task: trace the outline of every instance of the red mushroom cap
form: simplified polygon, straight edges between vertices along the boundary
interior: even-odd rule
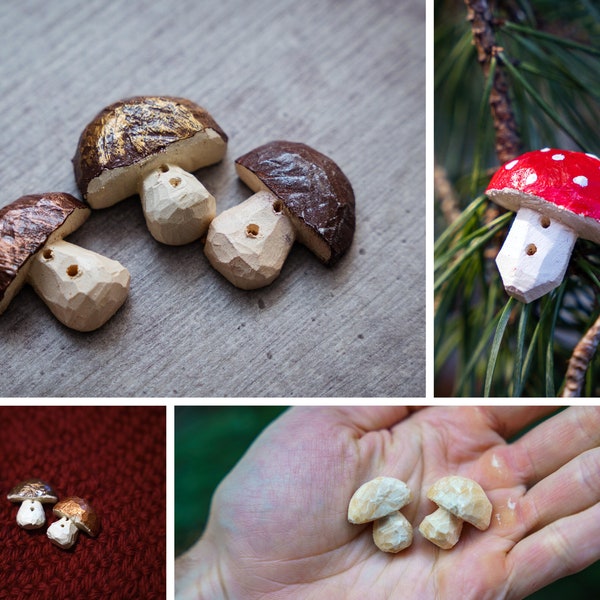
[[[600,243],[600,159],[592,154],[548,148],[526,153],[500,167],[489,183],[486,193],[494,202],[516,212],[523,205],[559,221],[575,230],[579,236]]]

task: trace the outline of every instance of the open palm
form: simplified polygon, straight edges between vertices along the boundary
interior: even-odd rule
[[[293,408],[277,420],[260,437],[216,491],[206,532],[193,548],[177,562],[177,598],[290,600],[294,599],[471,599],[521,598],[560,577],[584,568],[600,557],[600,408],[572,407],[553,416],[510,445],[505,440],[556,409],[539,407],[433,407],[415,411],[399,407]],[[492,524],[484,533],[466,524],[458,544],[450,551],[439,550],[415,530],[423,518],[437,508],[426,497],[426,489],[437,479],[453,473],[478,480],[493,503]],[[381,474],[404,480],[413,491],[413,501],[402,511],[415,528],[414,545],[396,555],[382,553],[373,545],[370,525],[354,526],[345,520],[349,498],[361,484]]]

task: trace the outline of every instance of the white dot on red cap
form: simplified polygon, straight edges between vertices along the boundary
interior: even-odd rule
[[[512,169],[518,162],[518,160],[513,160],[505,165],[505,169],[508,170]]]
[[[526,185],[530,185],[536,182],[538,178],[536,173],[532,173],[528,175],[525,181]]]
[[[556,161],[561,161],[565,159],[565,155],[561,154],[556,154],[552,156],[552,159]]]
[[[577,176],[573,178],[573,182],[578,185],[582,187],[587,187],[588,183],[588,181],[587,177],[583,176]]]
[[[541,148],[541,152],[549,152],[550,150],[550,148],[548,147],[546,147],[542,149]]]
[[[599,160],[600,160],[598,156],[595,155],[590,153],[586,153],[586,156]]]

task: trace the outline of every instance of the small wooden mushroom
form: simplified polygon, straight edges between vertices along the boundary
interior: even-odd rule
[[[248,290],[268,285],[278,276],[295,239],[305,245],[326,265],[332,265],[344,254],[351,244],[355,227],[355,199],[351,183],[334,161],[305,144],[286,141],[273,141],[251,151],[236,160],[236,167],[239,177],[256,193],[241,204],[223,212],[212,221],[207,236],[205,252],[211,265],[237,287]]]
[[[495,173],[488,186],[486,193],[494,202],[517,213],[508,235],[496,259],[506,292],[524,303],[532,302],[557,287],[563,281],[574,245],[578,237],[600,243],[600,159],[592,154],[549,148],[526,153],[505,164]]]
[[[82,530],[90,536],[95,537],[100,533],[100,520],[96,512],[87,500],[79,497],[71,496],[63,499],[54,506],[53,511],[60,519],[51,524],[47,531],[48,538],[55,544],[64,549],[69,549],[74,545],[77,539],[79,530]]]
[[[55,504],[58,500],[57,495],[51,485],[40,479],[36,478],[32,478],[21,482],[11,489],[7,496],[8,500],[14,503],[21,503],[16,519],[19,526],[25,529],[34,529],[41,528],[46,522],[43,504]]]
[[[347,516],[349,523],[356,524],[373,523],[372,534],[375,545],[384,552],[397,553],[409,547],[413,540],[413,527],[400,510],[412,501],[412,493],[404,481],[391,477],[384,477],[380,476],[365,483],[356,490],[349,503]]]
[[[163,96],[140,96],[123,100],[106,107],[86,126],[81,135],[73,162],[77,184],[84,198],[92,208],[105,208],[135,194],[140,195],[147,225],[154,238],[164,244],[181,245],[194,241],[203,235],[217,212],[215,199],[190,172],[219,162],[227,150],[227,136],[205,109],[187,99]]]
[[[129,273],[119,262],[61,240],[80,226],[89,217],[90,209],[70,194],[56,192],[23,196],[0,210],[0,314],[5,310],[12,299],[26,282],[31,285],[59,321],[70,328],[80,331],[89,331],[99,328],[118,310],[128,295],[130,279]]]
[[[475,481],[464,477],[451,475],[444,477],[435,482],[428,490],[427,497],[438,506],[437,510],[424,518],[419,526],[419,530],[424,537],[437,546],[443,549],[451,549],[458,541],[465,521],[480,530],[486,530],[490,525],[492,510],[492,505],[482,487]]]

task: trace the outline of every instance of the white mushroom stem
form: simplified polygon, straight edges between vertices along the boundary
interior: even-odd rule
[[[72,520],[66,517],[62,517],[61,519],[51,524],[47,531],[48,538],[54,543],[63,549],[67,549],[73,546],[77,539],[79,530]]]
[[[519,209],[506,239],[496,259],[497,265],[507,293],[525,303],[529,303],[547,293],[559,285],[563,280],[577,235],[574,230],[557,221],[528,208]]]
[[[28,281],[59,321],[69,327],[79,331],[91,331],[103,325],[118,309],[126,299],[129,290],[130,274],[119,262],[61,240],[47,245],[33,257],[27,276]]]
[[[16,520],[19,526],[25,529],[36,529],[42,527],[45,522],[45,513],[42,503],[34,499],[25,499],[21,504],[16,517]]]
[[[268,285],[278,276],[296,238],[296,234],[290,218],[285,214],[282,201],[268,191],[260,191],[242,203],[221,213],[211,223],[207,236],[205,252],[211,265],[233,284],[241,289],[250,290]]]
[[[419,530],[422,535],[431,542],[443,549],[450,549],[458,542],[464,522],[445,509],[440,507],[433,513],[425,517],[419,526]]]
[[[216,213],[216,200],[193,175],[174,165],[163,164],[153,170],[143,179],[140,192],[141,201],[148,229],[157,241],[171,245],[181,245],[189,243],[203,236]]]
[[[412,544],[413,538],[413,529],[410,523],[399,510],[389,515],[380,518],[373,522],[373,540],[377,547],[384,552],[397,553],[407,548]]]

